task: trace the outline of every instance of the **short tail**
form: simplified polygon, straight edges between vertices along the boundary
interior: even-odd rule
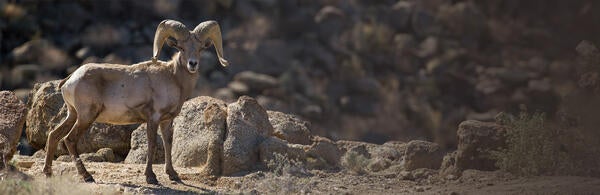
[[[58,87],[61,88],[64,84],[71,76],[73,74],[70,74],[59,83]]]

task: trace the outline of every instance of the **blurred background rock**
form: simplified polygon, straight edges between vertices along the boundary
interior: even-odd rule
[[[434,141],[447,149],[456,148],[456,130],[459,123],[467,119],[491,121],[499,111],[516,113],[523,104],[530,110],[544,112],[552,119],[559,110],[563,98],[578,87],[581,63],[577,63],[575,47],[583,40],[589,40],[589,44],[600,43],[600,11],[600,3],[592,0],[532,0],[528,1],[510,0],[475,1],[471,0],[262,0],[208,0],[202,1],[180,0],[88,0],[70,1],[0,0],[0,89],[14,91],[25,102],[34,83],[64,78],[82,64],[92,62],[123,63],[130,64],[150,59],[152,42],[156,25],[164,19],[180,20],[190,28],[205,20],[218,20],[224,34],[225,56],[232,65],[224,69],[219,66],[213,50],[204,51],[203,67],[196,95],[207,95],[231,102],[241,95],[253,96],[267,109],[297,114],[312,122],[313,133],[334,139],[359,140],[378,143],[394,140],[424,139]],[[166,47],[160,59],[166,60],[176,51]]]

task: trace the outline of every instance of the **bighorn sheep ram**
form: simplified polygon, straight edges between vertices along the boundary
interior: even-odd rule
[[[152,60],[130,65],[106,64],[84,64],[62,81],[59,86],[68,110],[67,117],[53,130],[49,134],[46,145],[46,157],[43,172],[48,176],[52,175],[52,161],[59,140],[64,137],[64,144],[72,157],[78,172],[83,178],[85,182],[95,182],[91,174],[87,171],[79,156],[77,149],[77,142],[93,122],[116,124],[132,124],[147,123],[148,152],[145,173],[147,184],[159,184],[152,169],[152,160],[156,145],[157,127],[161,130],[166,161],[165,168],[170,180],[178,181],[179,177],[172,165],[171,157],[172,135],[172,126],[173,120],[181,110],[183,102],[190,98],[199,76],[197,72],[200,52],[213,44],[221,64],[227,67],[228,63],[223,56],[221,29],[216,21],[208,21],[200,23],[193,31],[189,31],[182,23],[172,20],[164,20],[158,26],[155,34]],[[165,41],[170,46],[175,48],[179,51],[167,62],[157,60],[160,51]]]

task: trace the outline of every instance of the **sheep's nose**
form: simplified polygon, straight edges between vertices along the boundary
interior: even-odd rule
[[[191,60],[187,63],[191,66],[195,66],[199,63],[196,61],[191,61]]]

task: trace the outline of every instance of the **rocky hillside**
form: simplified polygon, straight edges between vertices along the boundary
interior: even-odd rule
[[[562,1],[468,1],[430,0],[322,1],[214,0],[197,2],[184,0],[116,1],[87,0],[79,1],[12,1],[0,0],[0,88],[14,91],[24,101],[35,83],[63,78],[83,63],[94,62],[129,63],[150,60],[151,44],[156,25],[165,18],[177,19],[190,26],[209,19],[218,20],[223,29],[225,53],[231,64],[227,69],[220,68],[212,51],[204,53],[202,75],[195,94],[212,96],[230,103],[245,95],[253,96],[265,109],[297,114],[311,122],[313,133],[334,139],[361,140],[380,144],[392,140],[426,139],[440,144],[442,148],[456,148],[456,126],[466,119],[489,121],[500,111],[516,113],[522,104],[531,111],[541,111],[554,118],[565,96],[577,87],[579,77],[574,47],[582,40],[600,42],[596,36],[599,32],[597,2],[588,0]],[[161,59],[167,59],[175,50],[164,51]]]

